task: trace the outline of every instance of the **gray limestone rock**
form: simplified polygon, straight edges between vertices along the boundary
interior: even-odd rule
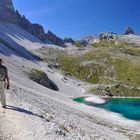
[[[70,43],[74,44],[76,42],[71,38],[65,38],[64,41],[66,43]]]
[[[46,38],[52,42],[53,44],[58,45],[64,47],[65,47],[65,45],[64,40],[63,40],[59,37],[58,37],[53,33],[50,31],[48,31],[47,35],[46,33]]]
[[[43,26],[42,26],[38,24],[32,24],[32,25],[34,29],[34,35],[42,41],[45,42],[46,40],[45,32]]]
[[[0,0],[0,21],[6,22],[10,22],[15,23],[16,21],[16,16],[12,1],[13,0]]]
[[[99,37],[100,40],[113,40],[115,37],[116,33],[110,32],[104,32],[100,34]]]
[[[132,28],[131,27],[127,27],[124,33],[124,35],[135,34]]]

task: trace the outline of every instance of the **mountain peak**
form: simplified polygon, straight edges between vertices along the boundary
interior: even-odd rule
[[[0,9],[3,10],[14,10],[14,8],[12,0],[0,0]]]
[[[124,35],[135,34],[133,30],[129,25],[128,28],[127,26],[124,34]]]
[[[0,20],[4,22],[10,22],[15,23],[15,19],[16,15],[15,17],[15,12],[12,0],[0,0]]]

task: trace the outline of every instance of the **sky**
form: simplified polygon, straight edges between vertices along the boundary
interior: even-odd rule
[[[33,23],[37,23],[41,24],[44,28],[46,32],[50,30],[56,34],[58,36],[62,38],[67,37],[71,37],[74,39],[79,39],[89,35],[99,34],[102,32],[109,31],[114,32],[120,34],[122,34],[127,26],[131,26],[134,30],[135,33],[140,34],[140,0],[13,0],[14,7],[23,15],[24,15]]]

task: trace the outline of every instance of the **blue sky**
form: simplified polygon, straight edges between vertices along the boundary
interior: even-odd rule
[[[112,31],[120,34],[124,32],[125,28],[129,25],[129,26],[133,27],[134,31],[139,34],[140,32],[140,0],[13,0],[14,5],[15,9],[19,10],[20,13],[25,15],[31,22],[36,23],[42,24],[45,30],[45,31],[50,30],[52,31],[57,35],[63,38],[66,37],[71,37],[75,39],[78,39],[83,37],[89,35],[99,34],[101,32],[108,31]]]

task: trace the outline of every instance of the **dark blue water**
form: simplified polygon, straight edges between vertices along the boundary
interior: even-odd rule
[[[106,103],[102,104],[96,104],[91,102],[85,101],[85,98],[87,97],[78,97],[80,98],[75,98],[74,101],[81,103],[83,103],[87,105],[96,107],[103,108],[110,111],[114,112],[119,113],[123,116],[129,119],[140,121],[140,98],[108,98],[104,99],[106,100]]]

